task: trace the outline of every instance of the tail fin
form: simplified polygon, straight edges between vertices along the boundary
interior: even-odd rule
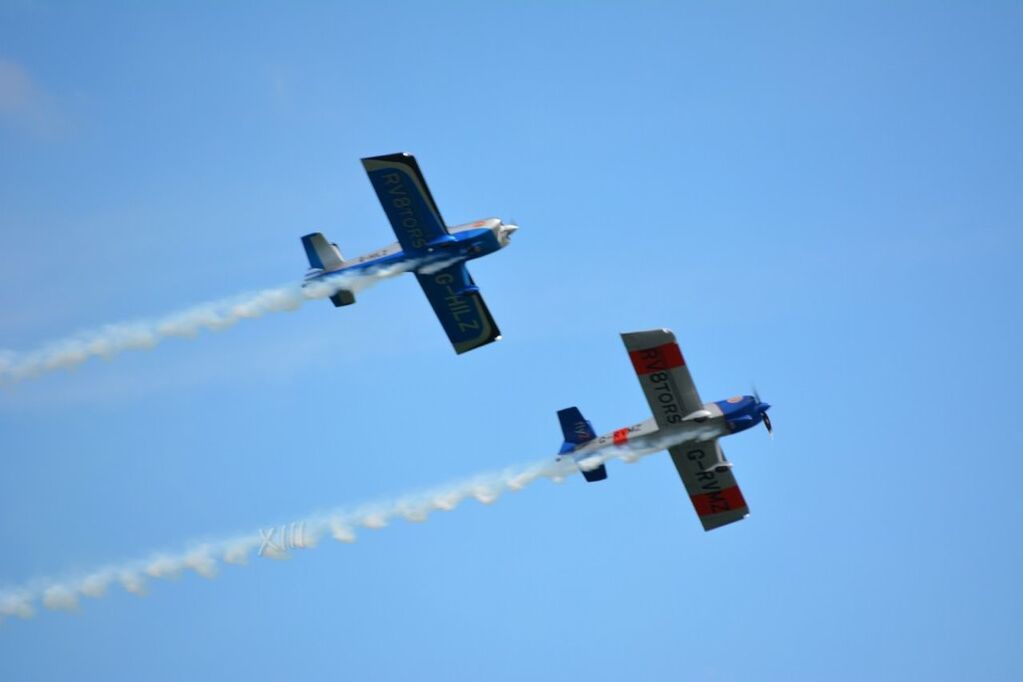
[[[342,255],[336,244],[329,243],[322,233],[312,233],[302,237],[301,239],[311,268],[328,271],[339,268],[343,263]]]
[[[578,446],[593,440],[596,436],[591,423],[585,419],[577,407],[570,407],[557,412],[566,445]]]
[[[343,257],[337,245],[327,241],[322,233],[312,233],[300,237],[312,271],[307,274],[307,278],[316,276],[323,272],[328,272],[340,268],[343,264]],[[354,293],[343,289],[338,291],[330,297],[331,302],[337,307],[354,304],[355,300]]]
[[[565,454],[572,453],[577,447],[595,439],[596,435],[591,423],[585,419],[577,407],[572,407],[557,411],[564,438],[560,453]],[[588,482],[596,482],[607,478],[606,466],[602,464],[595,468],[586,470],[580,467],[580,471]]]

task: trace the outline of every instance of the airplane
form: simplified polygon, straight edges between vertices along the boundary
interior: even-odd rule
[[[558,416],[565,440],[556,461],[572,459],[588,483],[607,479],[607,470],[600,456],[617,448],[628,448],[634,452],[653,452],[667,448],[705,531],[710,530],[744,519],[750,511],[732,472],[732,464],[726,459],[718,441],[721,437],[746,430],[762,422],[770,435],[774,432],[767,412],[771,406],[761,401],[758,395],[744,395],[709,403],[702,402],[673,333],[667,328],[620,334],[653,415],[652,419],[597,437],[591,424],[576,406],[560,410]]]
[[[414,273],[457,353],[461,354],[500,339],[500,332],[465,265],[466,261],[492,253],[508,245],[518,226],[495,217],[453,227],[446,227],[415,158],[406,152],[362,159],[362,164],[398,238],[397,242],[367,254],[346,260],[336,244],[330,242],[320,233],[307,234],[301,238],[310,266],[305,278],[306,284],[343,275],[402,265]],[[329,298],[335,307],[355,304],[354,291],[339,289]]]

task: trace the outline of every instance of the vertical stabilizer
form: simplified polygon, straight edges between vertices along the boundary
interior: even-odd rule
[[[317,277],[323,273],[340,269],[344,262],[340,251],[336,244],[329,243],[322,233],[311,233],[300,238],[307,256],[311,270],[307,273],[306,278]],[[335,307],[350,305],[355,303],[355,297],[353,292],[339,288],[329,299]]]
[[[578,447],[596,439],[596,434],[591,423],[585,419],[577,407],[572,407],[557,411],[564,439],[561,449],[561,454],[570,454]],[[606,466],[602,463],[597,467],[590,469],[584,469],[580,466],[580,470],[587,482],[596,482],[607,478]],[[578,465],[579,459],[573,455]]]
[[[343,263],[343,259],[340,251],[336,245],[331,243],[320,233],[312,233],[304,236],[301,239],[311,268],[329,271],[340,268]]]

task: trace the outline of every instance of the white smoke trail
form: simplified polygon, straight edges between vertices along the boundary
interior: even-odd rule
[[[221,540],[196,544],[183,551],[154,553],[143,559],[104,567],[86,574],[60,580],[38,579],[25,585],[0,591],[0,616],[32,617],[40,604],[48,610],[76,611],[83,597],[97,599],[105,596],[115,584],[135,595],[145,595],[148,580],[173,578],[189,570],[207,578],[214,578],[222,564],[244,565],[253,556],[276,559],[288,559],[292,550],[313,548],[326,536],[343,543],[354,543],[360,529],[382,529],[396,519],[422,524],[436,511],[451,511],[468,498],[490,505],[503,493],[520,490],[541,478],[560,482],[572,475],[578,475],[577,465],[569,458],[547,460],[494,473],[482,474],[427,491],[312,515],[300,520]],[[662,449],[660,443],[641,449],[626,445],[609,447],[588,457],[583,465],[589,470],[614,457],[633,463],[643,456]]]
[[[0,385],[12,383],[60,369],[70,369],[93,357],[110,358],[124,351],[150,349],[168,337],[195,337],[201,330],[217,331],[227,328],[242,320],[257,318],[269,313],[294,311],[310,300],[326,298],[343,289],[358,292],[381,280],[398,275],[414,267],[414,262],[395,266],[378,268],[357,273],[341,273],[327,280],[302,284],[289,284],[204,303],[158,318],[110,324],[47,343],[35,350],[22,353],[0,350]]]

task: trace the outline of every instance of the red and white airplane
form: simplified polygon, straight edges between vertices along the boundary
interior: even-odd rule
[[[622,334],[622,338],[653,414],[652,419],[598,437],[589,422],[575,406],[557,412],[565,438],[558,460],[572,458],[588,482],[603,480],[608,476],[604,461],[618,451],[626,449],[630,452],[645,453],[667,449],[706,531],[746,518],[749,509],[732,472],[732,464],[724,457],[718,438],[748,429],[762,422],[770,434],[773,429],[767,412],[771,405],[761,402],[758,395],[745,395],[709,403],[702,403],[682,354],[671,331],[660,329]]]

